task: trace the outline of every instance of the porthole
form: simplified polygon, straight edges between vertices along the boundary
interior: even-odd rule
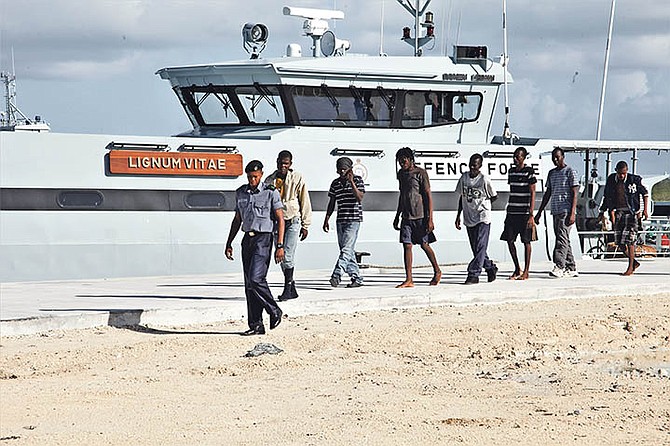
[[[101,206],[103,202],[103,196],[101,192],[97,191],[78,191],[63,191],[59,193],[57,199],[58,205],[62,208],[97,208]]]
[[[224,209],[225,199],[224,194],[220,192],[192,192],[185,196],[185,206],[190,209]]]

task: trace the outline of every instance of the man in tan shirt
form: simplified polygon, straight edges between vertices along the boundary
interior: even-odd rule
[[[265,179],[265,183],[274,185],[280,194],[284,208],[284,221],[285,225],[284,246],[285,255],[281,265],[285,278],[283,293],[277,297],[279,301],[283,301],[297,298],[298,294],[295,287],[294,277],[294,259],[298,238],[302,241],[308,236],[308,229],[311,223],[312,211],[309,194],[302,174],[291,169],[292,163],[292,154],[288,150],[284,150],[279,153],[277,160],[277,169]]]

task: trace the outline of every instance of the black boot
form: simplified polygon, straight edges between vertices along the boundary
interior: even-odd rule
[[[295,288],[295,283],[293,277],[294,268],[288,268],[284,270],[285,280],[284,288],[282,294],[278,296],[278,301],[284,301],[297,298],[298,296],[297,292]]]
[[[295,285],[295,281],[292,280],[290,284],[290,288],[289,292],[290,292],[289,296],[290,299],[294,299],[298,297],[298,294]]]

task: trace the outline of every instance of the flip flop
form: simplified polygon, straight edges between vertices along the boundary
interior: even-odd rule
[[[507,280],[519,280],[521,276],[520,274],[516,275],[518,274],[513,274],[507,278],[509,279]]]

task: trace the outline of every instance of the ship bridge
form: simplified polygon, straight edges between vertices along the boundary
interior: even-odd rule
[[[471,142],[481,143],[486,141],[499,90],[504,81],[504,67],[488,59],[448,57],[391,57],[348,55],[342,57],[286,57],[274,59],[255,59],[232,62],[163,68],[156,73],[170,82],[194,128],[191,136],[208,135],[274,127],[314,127],[319,128],[346,127],[364,129],[428,130],[454,142],[466,139]]]

